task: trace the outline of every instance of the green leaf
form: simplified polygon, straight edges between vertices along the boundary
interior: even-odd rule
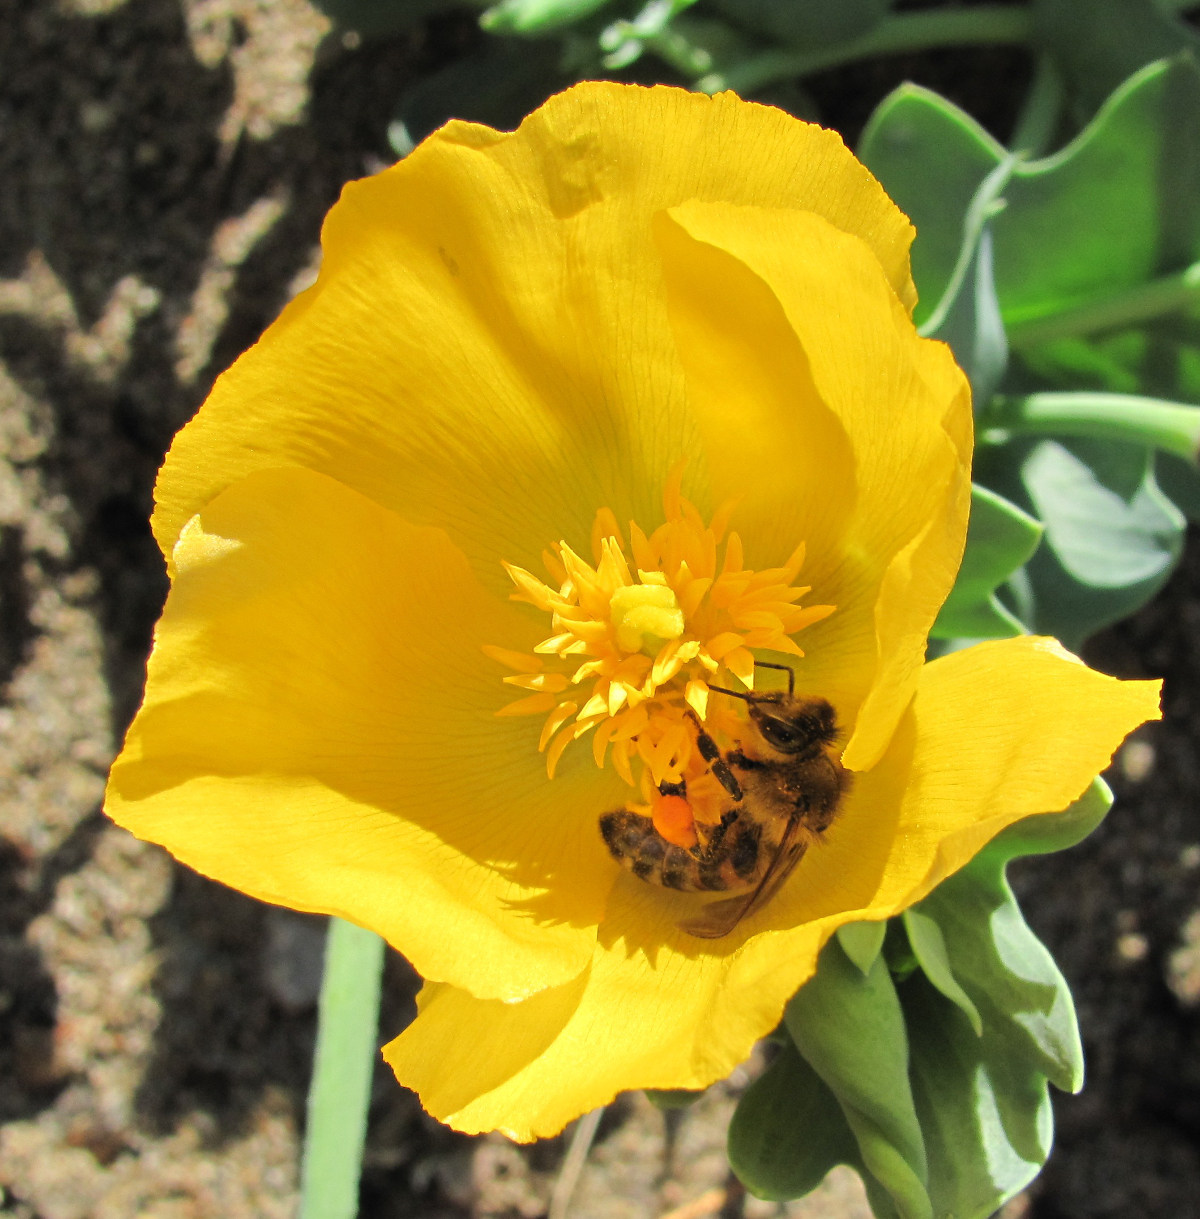
[[[1189,48],[1200,52],[1200,36],[1188,25],[1153,0],[1089,0],[1085,21],[1078,0],[1033,0],[1036,40],[1055,56],[1085,114],[1090,113],[1110,91],[1143,65]]]
[[[714,0],[712,7],[743,27],[772,41],[790,44],[807,49],[829,46],[862,36],[878,25],[892,7],[893,0],[806,0],[802,3],[780,3],[776,0]]]
[[[1185,518],[1156,486],[1152,451],[1103,441],[1064,439],[1009,444],[997,451],[979,450],[979,478],[1016,501],[1023,501],[1045,526],[1044,540],[1023,571],[1024,582],[1013,581],[1009,588],[1022,588],[1019,616],[1035,631],[1055,635],[1076,649],[1088,635],[1134,611],[1160,589],[1181,554]],[[998,465],[1010,476],[1017,470],[1016,487],[999,479]]]
[[[1003,192],[1006,206],[991,222],[996,293],[1011,341],[1018,343],[1021,325],[1141,284],[1156,275],[1178,270],[1200,255],[1200,106],[1200,72],[1189,55],[1143,68],[1117,88],[1088,127],[1060,153],[1039,160],[1016,163]],[[975,121],[944,98],[914,86],[902,86],[882,102],[866,126],[859,154],[918,228],[912,256],[914,277],[922,299],[914,317],[923,324],[945,293],[963,247],[963,218],[982,181],[1004,161],[1005,151]],[[1162,389],[1164,397],[1189,396]]]
[[[1030,374],[1049,386],[1074,391],[1095,391],[1142,395],[1200,405],[1200,310],[1188,309],[1142,322],[1139,318],[1121,328],[1107,327],[1107,333],[1055,337],[1032,348],[1024,346],[1020,349],[1020,360]],[[1035,325],[1039,331],[1071,319],[1072,314],[1062,314]]]
[[[817,973],[789,1003],[784,1022],[801,1055],[836,1096],[857,1144],[863,1165],[886,1192],[902,1219],[933,1219],[926,1188],[925,1148],[908,1077],[908,1041],[897,992],[884,958],[878,955],[865,975],[853,964],[835,939],[822,952]]]
[[[995,590],[1033,556],[1044,532],[1040,522],[1009,501],[984,487],[976,485],[972,487],[972,501],[965,553],[956,582],[931,631],[933,638],[980,638],[1006,637],[1023,632],[1022,624],[996,599]]]
[[[1062,120],[1065,88],[1060,72],[1050,56],[1043,52],[1036,56],[1033,77],[1021,106],[1010,140],[1010,147],[1020,156],[1029,158],[1044,154],[1051,146]]]
[[[835,1164],[848,1164],[860,1172],[876,1217],[898,1219],[916,1214],[983,1219],[1032,1180],[1048,1153],[1052,1129],[1046,1081],[1077,1091],[1081,1076],[1081,1053],[1070,995],[1053,961],[1022,919],[1004,872],[1013,857],[1065,849],[1092,832],[1111,804],[1111,794],[1100,779],[1063,812],[1028,817],[1004,830],[966,866],[898,920],[843,928],[822,954],[817,975],[789,1003],[784,1024],[792,1040],[743,1097],[729,1129],[730,1163],[753,1194],[777,1201],[809,1193]],[[886,932],[887,948],[879,955],[880,930]]]
[[[988,1038],[988,1053],[1002,1054],[1025,1069],[1034,1068],[1064,1090],[1077,1091],[1082,1082],[1082,1052],[1069,990],[1050,955],[1025,922],[1000,865],[993,856],[980,867],[963,869],[947,880],[916,907],[912,923],[926,933],[934,926],[942,937],[944,956],[927,975],[931,983],[965,1013],[974,1036]],[[969,1006],[942,987],[948,975]]]
[[[770,1067],[745,1091],[731,1120],[728,1133],[729,1165],[754,1196],[774,1201],[800,1197],[816,1187],[832,1167],[840,1163],[854,1164],[858,1159],[855,1141],[835,1096],[790,1042],[781,1047]]]
[[[557,89],[570,82],[560,68],[558,45],[552,40],[527,42],[515,39],[488,39],[476,50],[451,62],[444,69],[424,78],[402,95],[389,136],[398,155],[406,155],[421,139],[452,118],[484,123],[502,130],[510,130]]]
[[[971,865],[993,870],[1018,857],[1047,854],[1069,849],[1085,839],[1102,821],[1114,802],[1112,793],[1104,779],[1098,776],[1081,796],[1066,809],[1058,813],[1033,815],[1016,822],[997,835],[978,855]]]
[[[873,922],[864,922],[845,924],[837,930],[836,935],[843,951],[864,975],[869,973],[874,962],[882,950],[888,929],[888,920]]]
[[[987,1031],[978,1037],[963,1012],[942,996],[919,974],[904,985],[904,1008],[913,1036],[912,1076],[917,1108],[931,1147],[929,1191],[936,1214],[961,1219],[987,1219],[1034,1178],[1048,1155],[1052,1133],[1052,1113],[1043,1075],[1014,1061]]]
[[[1156,465],[1156,476],[1163,492],[1172,503],[1176,505],[1193,524],[1200,524],[1200,473],[1194,464],[1169,455],[1160,455]]]
[[[1018,167],[1005,194],[1008,208],[994,223],[997,289],[1008,328],[1141,284],[1158,274],[1181,269],[1195,257],[1200,215],[1195,131],[1200,130],[1200,75],[1190,57],[1151,65],[1136,74],[1110,97],[1090,125],[1069,146],[1056,155]]]
[[[970,116],[936,93],[910,83],[899,87],[879,104],[866,125],[857,153],[918,230],[912,250],[912,273],[921,298],[913,317],[918,324],[925,322],[944,295],[957,266],[963,244],[964,217],[983,180],[1003,161],[1005,150]]]
[[[1013,270],[1014,279],[1026,274],[1030,296],[1023,303],[1001,288],[1011,340],[1028,372],[1050,386],[1072,390],[1091,389],[1200,404],[1200,261],[1200,110],[1200,73],[1189,56],[1150,66],[1122,86],[1071,150],[1063,169],[1046,173],[1047,190],[1061,180],[1066,204],[1044,205],[1047,218],[1024,263]],[[1159,458],[1167,496],[1191,515],[1200,512],[1196,473],[1176,461]],[[1094,235],[1064,245],[1064,258],[1041,258],[1056,242],[1054,234],[1089,224]]]
[[[971,198],[963,220],[961,244],[953,272],[937,305],[919,328],[922,335],[947,341],[971,383],[975,404],[986,403],[1000,384],[1008,363],[1008,346],[995,286],[991,221],[1005,209],[1001,194],[1014,171],[1017,159],[1007,155],[989,172]]]
[[[609,26],[601,35],[601,46],[610,51],[604,62],[608,68],[623,67],[635,57],[632,52],[635,47],[638,55],[643,49],[654,54],[682,76],[693,80],[713,72],[722,72],[752,53],[754,49],[740,33],[722,21],[710,18],[695,18],[683,15],[666,22],[621,21]]]
[[[958,1007],[967,1018],[976,1036],[983,1036],[983,1024],[978,1009],[955,976],[943,933],[937,921],[914,906],[903,913],[902,918],[914,954],[925,975],[938,991]]]
[[[1008,364],[1008,345],[995,287],[992,236],[988,222],[1004,208],[997,194],[1011,173],[1012,161],[1005,161],[983,181],[967,212],[960,260],[942,299],[920,329],[920,334],[947,342],[970,382],[974,401],[978,404],[986,403],[1001,384]]]
[[[1046,1082],[1074,1092],[1082,1085],[1082,1052],[1070,991],[1048,952],[1025,923],[1006,878],[1006,866],[1016,856],[1065,849],[1093,830],[1111,806],[1111,793],[1099,778],[1064,812],[1028,817],[1005,830],[969,864],[905,914],[904,921],[925,976],[909,979],[900,992],[912,1046],[913,1095],[929,1153],[929,1191],[936,1214],[985,1218],[1029,1183],[1044,1162],[1051,1146],[1052,1116]]]
[[[480,20],[481,26],[490,33],[525,36],[542,36],[572,25],[588,17],[608,4],[610,0],[502,0],[482,13]]]

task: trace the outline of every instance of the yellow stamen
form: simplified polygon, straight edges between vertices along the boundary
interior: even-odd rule
[[[539,744],[551,776],[568,744],[593,731],[593,756],[598,767],[609,761],[626,782],[648,793],[689,773],[689,786],[703,766],[695,749],[691,715],[709,720],[710,684],[754,686],[755,647],[803,657],[791,635],[833,612],[834,606],[798,604],[810,588],[794,584],[805,556],[802,543],[778,567],[755,571],[744,568],[744,549],[737,532],[726,532],[735,502],[724,503],[708,525],[681,492],[683,462],[669,473],[664,493],[665,522],[648,535],[634,522],[628,522],[627,545],[615,515],[607,506],[598,510],[591,536],[591,565],[563,541],[544,554],[549,583],[510,563],[504,565],[515,586],[513,597],[550,616],[551,633],[528,654],[489,646],[487,654],[513,672],[503,682],[532,693],[500,709],[500,715],[546,714]],[[640,777],[633,774],[634,759],[643,768]]]

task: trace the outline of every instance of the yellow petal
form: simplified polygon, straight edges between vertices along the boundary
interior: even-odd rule
[[[789,884],[761,914],[762,925],[781,928],[832,918],[838,922],[887,918],[903,910],[964,865],[1000,830],[1028,815],[1060,811],[1082,794],[1094,776],[1105,768],[1124,737],[1142,722],[1159,718],[1159,681],[1119,681],[1091,670],[1051,639],[1024,637],[980,644],[924,666],[916,694],[882,760],[871,771],[856,775],[842,814],[819,849],[809,851]]]
[[[1080,795],[1132,727],[1158,715],[1158,682],[1117,682],[1088,669],[1049,640],[1018,639],[983,645],[930,664],[889,751],[874,770],[859,776],[826,842],[810,850],[779,895],[725,940],[699,941],[675,929],[689,898],[654,891],[623,875],[614,888],[590,970],[570,983],[517,1004],[483,1003],[451,987],[427,987],[415,1023],[383,1051],[401,1081],[416,1089],[429,1112],[467,1132],[499,1128],[521,1140],[555,1134],[572,1118],[633,1087],[700,1088],[727,1074],[777,1022],[790,995],[813,973],[820,949],[838,925],[888,917],[921,898],[1003,828],[1029,814],[1060,810]]]
[[[295,469],[258,472],[228,489],[187,525],[175,550],[177,576],[158,629],[145,700],[111,776],[106,811],[138,836],[160,843],[197,870],[267,901],[338,915],[379,932],[429,978],[451,981],[474,994],[509,999],[561,984],[587,965],[611,877],[596,818],[625,799],[622,784],[584,759],[566,759],[559,779],[548,784],[526,720],[495,717],[505,694],[498,666],[481,651],[485,641],[519,651],[536,638],[521,610],[481,588],[461,555],[441,531],[413,526],[323,475]]]
[[[742,495],[735,518],[752,567],[775,563],[800,540],[808,542],[803,577],[815,601],[838,606],[829,619],[805,629],[798,685],[831,699],[853,732],[845,759],[850,767],[867,768],[878,758],[914,689],[930,625],[955,578],[964,543],[969,498],[970,408],[967,384],[944,345],[919,338],[871,247],[812,212],[689,202],[660,217],[657,229],[675,332],[705,444],[715,496]]]
[[[425,987],[415,1022],[383,1050],[399,1080],[416,1091],[428,1113],[469,1134],[498,1128],[519,1142],[554,1135],[572,1118],[613,1099],[618,1091],[632,1087],[701,1088],[728,1073],[779,1020],[783,1004],[801,979],[794,963],[782,960],[770,977],[747,989],[730,976],[737,973],[734,947],[699,941],[678,931],[656,894],[628,876],[621,877],[590,971],[570,983],[517,1004],[484,1003],[451,986]]]
[[[666,316],[650,221],[656,212],[693,199],[815,210],[870,243],[897,292],[914,300],[908,268],[909,223],[835,134],[728,95],[710,98],[678,90],[588,83],[554,98],[510,135],[452,122],[392,169],[346,188],[323,230],[324,261],[319,279],[218,382],[208,402],[173,444],[157,488],[156,535],[167,556],[186,521],[225,486],[254,469],[298,465],[329,474],[414,522],[444,527],[489,587],[501,588],[497,556],[531,567],[548,539],[587,544],[597,508],[607,504],[619,520],[654,520],[666,472],[696,445]]]

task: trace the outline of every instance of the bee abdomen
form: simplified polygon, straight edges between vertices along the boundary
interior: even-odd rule
[[[601,834],[615,860],[640,879],[664,887],[685,891],[720,891],[727,887],[723,869],[703,864],[692,852],[667,842],[655,829],[651,818],[626,810],[619,810],[602,815],[599,820]]]
[[[752,878],[758,870],[761,853],[761,841],[762,835],[761,826],[751,823],[737,826],[737,833],[729,859],[733,871],[739,880],[746,881]]]
[[[714,851],[701,864],[701,873],[704,879],[703,889],[713,891],[736,891],[748,889],[758,879],[765,856],[763,848],[761,825],[748,821],[735,822],[720,845],[719,851]]]

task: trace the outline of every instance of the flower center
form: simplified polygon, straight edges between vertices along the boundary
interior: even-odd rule
[[[686,619],[673,589],[666,584],[640,583],[618,586],[610,598],[610,621],[615,630],[617,645],[625,652],[639,652],[652,657],[656,656],[664,645],[682,636],[686,626]],[[646,574],[659,573],[638,573],[644,578]]]
[[[549,583],[512,564],[504,564],[517,589],[513,596],[550,615],[551,633],[528,654],[490,646],[484,651],[515,672],[502,680],[528,693],[500,710],[501,715],[545,714],[540,743],[551,778],[567,745],[590,733],[597,766],[610,759],[616,771],[650,801],[661,784],[676,783],[705,769],[695,747],[695,721],[710,722],[709,686],[729,685],[731,677],[753,690],[756,647],[803,657],[791,635],[832,613],[835,606],[798,604],[811,589],[793,584],[805,557],[800,544],[780,567],[755,572],[745,567],[739,534],[725,531],[733,505],[725,505],[707,525],[695,507],[680,495],[682,464],[671,473],[664,494],[664,523],[648,535],[633,521],[624,535],[611,509],[599,510],[592,533],[592,564],[585,561],[564,540],[544,554]],[[730,711],[730,730],[738,722]]]

